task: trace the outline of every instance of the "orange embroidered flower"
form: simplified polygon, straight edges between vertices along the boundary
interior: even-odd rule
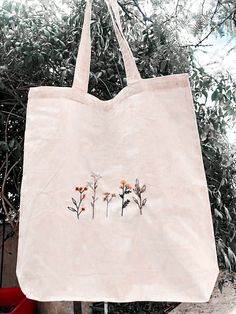
[[[127,182],[127,181],[123,179],[123,180],[120,181],[120,184],[123,186],[128,183]]]
[[[125,186],[127,189],[132,189],[132,185],[128,183],[126,183]]]
[[[75,191],[79,191],[79,187],[75,187]]]

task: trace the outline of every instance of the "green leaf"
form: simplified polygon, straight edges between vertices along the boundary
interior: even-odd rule
[[[206,90],[202,90],[202,94],[206,97],[207,100],[208,94]]]
[[[43,33],[48,37],[50,37],[50,34],[47,29],[43,29]]]
[[[0,141],[0,151],[6,152],[9,151],[9,148],[7,143],[3,141]]]
[[[219,95],[218,90],[215,90],[211,96],[211,100],[214,101],[216,101],[218,98],[218,93]]]
[[[223,219],[223,215],[222,214],[218,209],[214,208],[214,214],[216,218],[220,217],[219,218]]]
[[[222,252],[223,254],[225,264],[227,269],[229,269],[231,272],[232,268],[232,267],[229,259],[225,252]]]
[[[233,264],[236,266],[236,257],[234,253],[230,247],[228,247],[228,255],[229,259],[232,263]]]
[[[9,144],[9,148],[12,149],[14,147],[15,143],[15,139],[11,139],[13,140],[10,140]]]
[[[40,65],[44,63],[44,56],[42,54],[38,54],[37,58],[38,56],[38,61]]]
[[[227,220],[230,221],[232,220],[231,216],[227,207],[225,206],[224,205],[224,209],[226,217]]]

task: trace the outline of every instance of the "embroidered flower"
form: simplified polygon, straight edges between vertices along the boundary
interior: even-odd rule
[[[106,217],[108,217],[108,211],[109,205],[113,198],[117,196],[115,195],[117,194],[113,193],[106,192],[102,194],[104,195],[103,200],[104,201],[106,201]]]
[[[99,174],[91,173],[91,181],[87,182],[87,186],[76,186],[75,189],[76,192],[79,192],[79,200],[72,198],[72,201],[75,207],[68,206],[68,209],[77,214],[77,218],[79,219],[80,214],[86,210],[84,205],[84,201],[88,194],[92,192],[90,204],[92,208],[92,219],[94,219],[95,213],[95,204],[98,199],[97,193],[98,185],[98,181],[102,178]],[[133,192],[136,196],[132,196],[133,201],[136,203],[139,209],[140,215],[144,214],[143,213],[143,208],[146,204],[148,198],[143,198],[143,194],[144,194],[146,190],[146,186],[145,184],[141,186],[138,179],[136,179],[134,186],[126,180],[122,179],[119,184],[120,191],[118,195],[121,199],[121,216],[125,215],[124,214],[124,209],[128,206],[131,201],[128,195]],[[109,211],[109,207],[112,200],[116,197],[116,193],[112,192],[104,192],[102,199],[106,204],[106,217],[108,217]]]
[[[145,205],[147,201],[147,198],[142,199],[142,195],[146,190],[146,186],[145,184],[141,187],[138,179],[136,179],[136,181],[135,186],[133,190],[137,197],[133,197],[134,202],[138,205],[140,213],[141,216],[143,213],[143,211],[142,210]]]
[[[94,219],[95,213],[95,204],[98,199],[97,195],[98,181],[103,177],[98,174],[94,173],[92,173],[91,176],[91,181],[87,183],[87,186],[91,189],[93,193],[92,198],[92,202],[91,200],[90,204],[92,208],[92,219]]]
[[[85,192],[85,188],[83,187],[77,187],[79,186],[75,187],[75,191],[78,191],[79,193],[79,201],[75,200],[77,199],[72,198],[72,201],[75,206],[75,208],[73,207],[68,206],[67,208],[73,212],[76,212],[77,213],[77,217],[79,220],[79,217],[82,211],[84,211],[84,207],[81,207],[83,201],[86,196],[87,195],[83,192]]]
[[[126,183],[125,186],[127,189],[132,189],[132,185],[128,183]]]
[[[121,209],[121,216],[123,216],[124,212],[124,208],[128,206],[127,205],[131,202],[130,201],[129,199],[125,199],[125,195],[131,193],[132,191],[132,187],[130,183],[129,184],[126,180],[122,180],[120,181],[120,185],[121,193],[118,195],[120,196],[122,200]]]

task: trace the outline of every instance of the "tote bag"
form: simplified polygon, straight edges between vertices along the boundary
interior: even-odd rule
[[[73,84],[72,88],[46,86],[30,88],[27,110],[27,118],[25,134],[23,176],[21,196],[17,274],[20,285],[27,297],[41,301],[71,300],[76,301],[107,301],[116,302],[151,301],[205,302],[209,300],[219,271],[218,267],[210,207],[193,103],[187,74],[141,79],[130,49],[122,32],[117,1],[106,0],[111,16],[126,68],[127,85],[112,99],[103,101],[88,93],[91,42],[90,38],[91,0],[87,0],[84,22]]]

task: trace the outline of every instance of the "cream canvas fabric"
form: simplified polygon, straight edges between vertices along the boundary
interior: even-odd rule
[[[211,214],[193,102],[187,73],[146,79],[141,79],[128,44],[123,35],[119,17],[118,6],[116,0],[106,0],[126,66],[127,85],[115,98],[106,101],[100,100],[87,92],[88,85],[91,47],[90,38],[91,0],[87,0],[84,23],[76,67],[74,82],[71,88],[46,86],[30,88],[27,111],[24,151],[23,177],[21,195],[19,241],[17,267],[17,274],[20,285],[27,297],[41,301],[54,301],[61,300],[126,302],[133,301],[158,301],[205,302],[209,299],[219,271],[218,267]]]

